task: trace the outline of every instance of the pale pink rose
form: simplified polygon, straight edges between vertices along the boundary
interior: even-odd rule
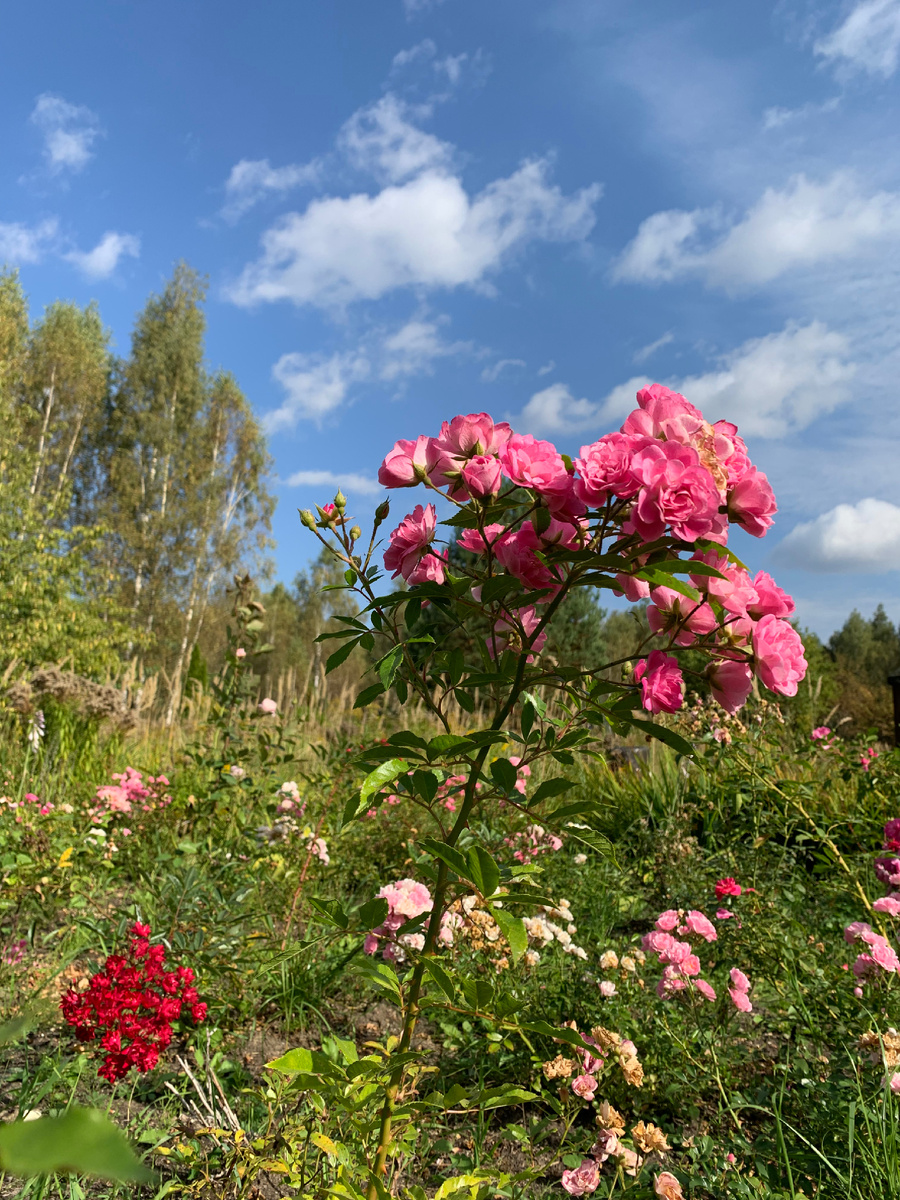
[[[891,1091],[896,1094],[896,1093],[900,1092],[900,1073],[894,1073],[890,1078],[888,1085]]]
[[[561,455],[552,443],[536,439],[531,435],[513,434],[500,451],[500,461],[505,475],[515,484],[535,491],[548,501],[551,510],[556,506],[554,502],[563,503],[568,497],[571,487],[570,477]]]
[[[684,1200],[684,1195],[678,1179],[668,1171],[664,1171],[654,1177],[654,1193],[663,1200]]]
[[[648,622],[652,631],[658,635],[671,635],[675,644],[681,646],[689,646],[699,637],[710,633],[718,626],[718,619],[708,603],[686,597],[670,588],[662,586],[653,589],[650,594],[653,603],[647,609]]]
[[[706,981],[702,979],[695,979],[692,984],[696,989],[707,1001],[712,1002],[716,1001],[716,993],[713,987]]]
[[[701,965],[698,957],[694,954],[687,954],[680,964],[680,968],[683,975],[687,977],[692,977],[700,974]]]
[[[407,934],[400,937],[399,941],[405,946],[419,952],[424,948],[425,940],[424,935],[417,933],[412,934]]]
[[[862,988],[858,986],[853,988],[853,993],[856,998],[860,999],[863,997],[864,993]]]
[[[268,697],[261,700],[258,705],[258,710],[264,715],[274,715],[277,710],[277,702],[273,699]]]
[[[658,916],[654,924],[656,929],[668,932],[671,932],[678,924],[681,919],[677,910],[670,909],[665,911]]]
[[[788,696],[796,695],[799,683],[804,678],[807,668],[802,642],[799,635],[787,621],[768,615],[761,618],[753,630],[753,649],[756,673],[767,688],[774,692]]]
[[[700,537],[710,537],[717,541],[724,536],[725,526],[719,513],[720,497],[714,480],[691,447],[672,441],[652,443],[634,455],[635,472],[642,485],[623,529],[627,533],[636,533],[647,543],[662,537],[668,525],[675,537],[691,542]]]
[[[445,912],[441,919],[441,923],[438,934],[438,941],[442,944],[448,946],[452,945],[454,941],[456,931],[461,928],[464,922],[462,916],[456,913]]]
[[[583,1074],[576,1077],[571,1084],[571,1088],[574,1094],[585,1100],[593,1100],[598,1084],[596,1078],[590,1074]]]
[[[600,995],[606,999],[614,997],[617,993],[617,989],[614,982],[605,980],[600,982],[599,987]]]
[[[379,891],[378,896],[387,900],[390,916],[398,916],[402,918],[411,919],[430,911],[434,905],[428,886],[409,878],[385,886]]]
[[[765,474],[759,471],[754,467],[750,467],[739,481],[729,490],[727,500],[728,513],[730,520],[740,525],[750,534],[757,537],[764,536],[773,523],[773,515],[777,510],[774,494]]]
[[[678,931],[683,934],[687,933],[702,937],[708,942],[717,941],[717,933],[714,926],[704,914],[697,910],[691,910],[685,919],[684,924]]]
[[[636,495],[641,481],[636,478],[632,469],[632,461],[635,451],[647,445],[647,437],[633,436],[611,432],[592,444],[581,447],[581,455],[573,461],[579,476],[575,484],[576,495],[591,507],[603,506],[610,495],[626,498]]]
[[[376,953],[379,943],[379,939],[374,933],[370,932],[365,938],[363,946],[364,953],[368,955],[372,955]]]
[[[617,1131],[610,1129],[600,1129],[597,1139],[590,1151],[592,1157],[601,1163],[606,1161],[609,1157],[617,1155],[619,1147],[619,1137]]]
[[[660,961],[665,964],[676,966],[680,969],[682,965],[692,953],[692,949],[690,943],[677,940],[673,938],[670,945],[666,949],[660,956]]]
[[[895,972],[900,972],[900,960],[893,948],[883,936],[870,932],[862,934],[862,940],[870,946],[870,955],[873,961],[883,970],[890,973]]]
[[[569,1195],[578,1197],[595,1192],[600,1182],[599,1168],[597,1162],[590,1158],[585,1158],[577,1169],[563,1170],[561,1182],[564,1189]]]
[[[683,678],[676,659],[659,650],[653,650],[647,658],[639,661],[634,668],[633,679],[641,684],[643,708],[651,713],[666,712],[674,712],[681,708],[683,703]]]
[[[637,1057],[637,1046],[631,1039],[625,1039],[618,1045],[617,1050],[620,1059],[627,1059],[633,1057]]]
[[[635,1176],[642,1160],[636,1152],[620,1143],[616,1156],[625,1174]]]
[[[659,997],[664,999],[677,992],[687,988],[687,982],[683,978],[677,977],[664,977],[658,983],[655,989]]]
[[[477,554],[485,554],[488,548],[492,548],[497,541],[506,531],[505,526],[498,523],[493,523],[485,526],[482,531],[475,529],[468,529],[460,533],[457,538],[457,543],[461,548]]]
[[[773,578],[765,572],[759,571],[751,583],[757,594],[757,601],[747,606],[746,612],[755,620],[759,620],[764,616],[769,615],[779,618],[788,618],[795,612],[795,605],[792,598],[776,584]]]
[[[851,944],[861,939],[863,934],[872,932],[871,926],[867,922],[857,921],[849,924],[844,930],[843,934],[845,941]]]
[[[738,991],[749,992],[751,986],[749,979],[744,972],[737,968],[730,969],[730,977],[732,986]]]
[[[237,648],[235,651],[235,657],[239,660],[243,660],[246,656],[247,651],[243,648]]]
[[[395,488],[415,486],[426,479],[438,460],[439,455],[434,446],[434,439],[421,435],[415,441],[405,440],[398,441],[387,455],[378,471],[378,481],[387,488]]]
[[[874,911],[888,914],[893,917],[900,917],[900,897],[892,895],[879,898],[873,904]]]
[[[728,988],[729,995],[733,1003],[738,1010],[745,1013],[752,1012],[752,1005],[746,992],[735,988]]]
[[[436,511],[433,503],[426,506],[418,505],[390,535],[390,545],[384,556],[385,569],[393,572],[392,577],[402,576],[409,583],[414,584],[428,581],[442,583],[444,579],[445,556],[441,557],[430,549],[436,530]]]
[[[477,499],[482,499],[496,495],[500,491],[501,481],[501,470],[499,461],[496,457],[485,455],[476,455],[467,461],[462,470],[462,480],[469,495]]]
[[[510,573],[531,589],[556,589],[558,584],[548,566],[537,558],[537,552],[544,547],[530,522],[525,522],[519,530],[508,533],[494,544],[494,553],[498,562]]]
[[[718,920],[724,920],[733,918],[735,914],[728,910],[723,908],[721,908],[716,911],[715,915]]]
[[[714,699],[729,713],[734,714],[742,707],[751,692],[753,676],[751,668],[747,663],[729,659],[714,660],[707,666],[706,673]]]

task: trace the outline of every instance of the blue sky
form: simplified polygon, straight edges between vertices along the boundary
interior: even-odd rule
[[[233,371],[268,427],[276,463],[278,571],[289,580],[313,550],[295,509],[329,499],[340,482],[359,518],[377,502],[376,467],[396,438],[432,432],[455,413],[485,410],[572,452],[619,424],[648,378],[678,387],[710,417],[736,420],[781,504],[776,528],[762,543],[737,533],[734,548],[794,592],[801,622],[827,635],[855,605],[868,615],[879,601],[900,621],[900,102],[900,0],[783,0],[740,5],[690,0],[278,0],[251,6],[230,0],[79,5],[33,0],[4,14],[8,58],[0,86],[4,154],[0,176],[0,259],[19,266],[35,313],[56,297],[98,301],[119,349],[126,352],[134,314],[182,257],[210,277],[208,358]]]

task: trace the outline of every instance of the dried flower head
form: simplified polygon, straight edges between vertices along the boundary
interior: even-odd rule
[[[654,1153],[663,1154],[670,1149],[663,1131],[651,1123],[640,1122],[632,1129],[632,1138],[636,1146],[646,1153]]]

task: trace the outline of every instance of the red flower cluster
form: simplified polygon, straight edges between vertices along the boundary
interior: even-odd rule
[[[168,1046],[172,1038],[171,1023],[180,1018],[184,1005],[189,1008],[195,1022],[204,1021],[208,1006],[199,1000],[198,991],[193,987],[194,973],[188,966],[169,971],[165,970],[165,947],[160,944],[150,946],[151,928],[136,922],[130,929],[132,940],[127,955],[109,955],[102,970],[92,976],[84,993],[71,988],[62,997],[61,1008],[65,1020],[74,1027],[79,1040],[86,1042],[98,1040],[107,1054],[97,1074],[113,1083],[125,1076],[132,1067],[143,1073],[150,1070],[158,1063],[160,1051]]]

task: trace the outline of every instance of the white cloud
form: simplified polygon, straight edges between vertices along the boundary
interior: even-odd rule
[[[804,326],[789,323],[783,331],[747,341],[724,359],[722,369],[682,379],[676,387],[702,410],[709,420],[726,419],[738,424],[743,434],[776,439],[803,429],[851,398],[849,383],[856,371],[855,365],[847,359],[848,347],[846,338],[817,321]]]
[[[436,43],[430,38],[425,38],[413,46],[398,52],[392,59],[391,74],[402,70],[411,65],[419,62],[432,60],[437,52]]]
[[[498,270],[512,254],[534,241],[584,241],[594,224],[594,208],[601,191],[595,184],[568,197],[548,183],[549,165],[546,160],[526,162],[512,176],[494,181],[472,199],[458,178],[433,168],[401,185],[390,185],[374,196],[363,193],[312,201],[304,213],[289,213],[262,236],[262,257],[247,266],[228,294],[235,303],[248,306],[261,301],[290,300],[296,304],[339,305],[361,299],[375,299],[400,287],[449,288],[482,284],[486,276]]]
[[[509,367],[517,367],[524,368],[528,365],[523,359],[502,359],[490,366],[483,369],[481,373],[481,380],[485,382],[495,382],[502,372]]]
[[[863,0],[856,5],[843,22],[831,34],[815,43],[814,51],[839,66],[849,70],[862,70],[869,74],[889,78],[897,68],[900,51],[900,0]]]
[[[543,376],[550,373],[555,369],[556,365],[555,361],[551,359],[548,363],[539,368],[537,372],[538,376]]]
[[[280,167],[272,167],[268,159],[256,160],[241,159],[232,169],[225,185],[226,201],[220,214],[228,223],[234,223],[260,201],[270,194],[281,195],[295,188],[316,183],[321,176],[322,168],[318,159],[306,164],[290,164]]]
[[[285,482],[289,487],[309,487],[340,490],[346,495],[358,494],[365,495],[374,495],[383,491],[383,487],[376,480],[354,472],[337,473],[329,470],[300,470],[292,474]]]
[[[89,280],[99,280],[108,278],[114,273],[121,257],[125,255],[137,258],[140,253],[140,239],[133,235],[108,231],[94,248],[88,252],[72,251],[62,256],[70,262]]]
[[[633,361],[637,363],[644,362],[660,349],[669,344],[674,340],[674,336],[671,331],[667,331],[657,339],[635,352],[633,356]]]
[[[814,520],[797,525],[775,549],[773,556],[781,565],[819,572],[857,572],[880,573],[900,569],[900,507],[874,498],[865,498],[854,504],[842,503]]]
[[[805,326],[789,324],[783,331],[748,341],[723,358],[720,370],[668,381],[668,386],[682,393],[712,421],[723,418],[737,423],[743,435],[778,438],[803,429],[850,399],[849,382],[857,368],[847,360],[847,339],[817,321]],[[652,382],[647,376],[636,376],[617,386],[598,402],[576,398],[564,384],[556,384],[532,396],[514,423],[536,434],[590,432],[597,436],[617,426],[635,405],[636,391]]]
[[[272,372],[274,379],[283,386],[287,394],[282,406],[265,414],[263,424],[268,433],[293,428],[300,419],[308,419],[320,424],[327,415],[343,404],[351,385],[369,376],[371,368],[367,358],[360,352],[336,353],[329,357],[294,352],[283,355],[274,366]]]
[[[92,157],[92,145],[101,133],[98,117],[88,108],[71,104],[59,96],[48,93],[39,95],[29,120],[40,129],[44,138],[44,155],[51,173],[58,174],[65,170],[80,171]]]
[[[850,258],[877,249],[879,243],[900,238],[900,193],[882,191],[866,195],[850,172],[837,172],[825,183],[812,182],[802,175],[794,176],[783,191],[768,188],[755,206],[729,228],[719,209],[675,210],[657,213],[645,220],[614,266],[613,277],[620,281],[655,283],[696,275],[709,285],[735,290],[766,284],[789,270],[813,266],[830,260]],[[715,234],[727,230],[717,241]]]
[[[836,96],[820,103],[808,102],[794,109],[774,106],[766,109],[763,115],[763,131],[770,131],[812,117],[825,115],[836,110],[841,105],[841,96]]]
[[[17,222],[0,222],[0,261],[15,265],[39,262],[48,244],[55,240],[58,230],[58,219],[49,218],[31,226]]]
[[[403,6],[408,20],[412,19],[415,15],[426,12],[437,7],[445,1],[443,0],[403,0]]]
[[[440,318],[432,321],[417,319],[410,320],[398,330],[384,338],[381,348],[382,359],[378,371],[379,378],[385,381],[392,381],[399,378],[432,373],[434,359],[474,351],[472,343],[460,341],[449,343],[440,337],[440,326],[448,322],[448,318]]]
[[[351,164],[386,183],[398,183],[428,169],[441,169],[449,166],[453,155],[453,146],[418,128],[411,121],[412,111],[407,104],[392,93],[388,93],[378,101],[357,111],[343,126],[337,144]]]

